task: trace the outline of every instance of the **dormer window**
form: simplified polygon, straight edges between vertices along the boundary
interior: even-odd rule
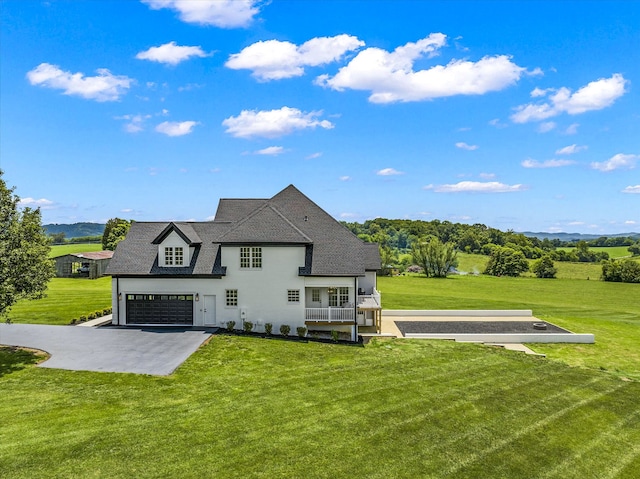
[[[183,247],[173,247],[169,246],[164,248],[164,252],[165,266],[183,266],[184,262],[184,251]]]

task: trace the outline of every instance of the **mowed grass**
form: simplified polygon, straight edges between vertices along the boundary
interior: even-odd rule
[[[479,345],[417,340],[380,340],[363,347],[285,341],[236,336],[215,336],[170,377],[41,369],[0,350],[2,400],[0,404],[0,477],[15,478],[268,478],[563,478],[609,477],[636,479],[640,473],[640,384],[538,358]],[[9,372],[13,360],[21,364]]]
[[[49,254],[49,258],[54,258],[59,256],[63,256],[68,254],[77,253],[87,252],[102,251],[102,245],[99,243],[83,243],[79,244],[75,244],[55,245],[51,246],[51,250]]]
[[[617,375],[640,379],[640,285],[597,281],[552,279],[492,277],[488,276],[455,276],[444,279],[436,279],[415,276],[411,277],[381,277],[378,282],[384,309],[532,309],[535,317],[549,321],[574,332],[594,333],[596,344],[579,344],[535,345],[534,350],[547,354],[549,358],[563,361],[571,365],[611,371]]]
[[[111,277],[103,277],[93,280],[82,278],[54,278],[49,282],[46,298],[35,300],[22,300],[12,307],[9,313],[9,318],[16,323],[50,324],[57,325],[69,324],[72,319],[111,307]]]

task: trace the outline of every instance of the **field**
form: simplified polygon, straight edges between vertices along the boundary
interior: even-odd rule
[[[0,420],[0,476],[13,478],[192,478],[213,477],[236,478],[355,478],[422,477],[561,478],[610,477],[635,479],[640,473],[640,383],[624,381],[601,372],[568,367],[560,363],[479,345],[431,341],[380,340],[363,347],[271,340],[238,336],[215,336],[170,377],[64,371],[32,368],[29,354],[14,355],[0,349]]]
[[[532,309],[535,316],[575,332],[592,333],[596,336],[596,345],[534,345],[535,350],[546,354],[553,360],[561,360],[571,365],[610,371],[615,374],[640,379],[640,297],[640,285],[597,281],[525,278],[499,278],[487,276],[456,276],[445,279],[436,279],[415,276],[409,277],[379,278],[378,286],[382,294],[383,308],[388,309]]]
[[[100,251],[102,250],[102,245],[99,243],[83,243],[79,244],[74,244],[56,245],[52,246],[49,255],[50,258],[61,256],[73,253]]]
[[[595,252],[605,252],[609,254],[610,259],[615,259],[619,258],[630,257],[631,255],[628,250],[628,246],[616,246],[614,247],[589,247],[589,250]],[[557,248],[560,250],[571,251],[576,249],[574,248],[566,247]]]
[[[0,478],[163,478],[168,477],[283,478],[492,477],[581,478],[592,477],[639,478],[640,472],[640,285],[574,279],[498,278],[472,275],[438,279],[410,276],[378,279],[385,309],[532,308],[536,316],[574,331],[595,333],[595,345],[529,345],[549,356],[545,359],[480,345],[436,341],[379,339],[363,347],[220,335],[214,337],[169,377],[37,369],[33,353],[0,347]],[[109,306],[109,277],[98,280],[53,279],[47,299],[20,303],[14,310],[15,320],[65,325],[70,317]],[[469,264],[482,258],[466,257]]]
[[[79,315],[84,315],[111,307],[111,277],[103,277],[95,280],[91,280],[84,278],[55,278],[50,281],[47,292],[47,296],[43,299],[18,302],[10,311],[9,318],[16,323],[51,324],[63,325],[69,324],[72,319],[79,319]]]

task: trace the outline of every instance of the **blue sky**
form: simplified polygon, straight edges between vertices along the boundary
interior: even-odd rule
[[[55,1],[3,0],[0,5],[0,169],[27,206],[41,206],[44,223],[101,222],[116,216],[141,220],[205,220],[212,217],[220,197],[269,197],[292,183],[339,220],[360,221],[377,217],[446,220],[524,231],[611,233],[640,231],[640,2],[519,1],[248,1],[232,0]]]

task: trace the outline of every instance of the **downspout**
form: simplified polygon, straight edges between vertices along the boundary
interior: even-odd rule
[[[116,325],[120,325],[119,321],[120,319],[120,314],[119,316],[120,308],[120,297],[119,282],[119,278],[120,277],[116,276]],[[113,320],[112,323],[113,325]]]
[[[358,326],[357,321],[358,315],[357,317],[358,303],[358,292],[357,277],[354,277],[354,294],[355,298],[354,305],[354,318],[353,335],[353,339],[352,337],[353,342],[357,342],[358,340]]]

